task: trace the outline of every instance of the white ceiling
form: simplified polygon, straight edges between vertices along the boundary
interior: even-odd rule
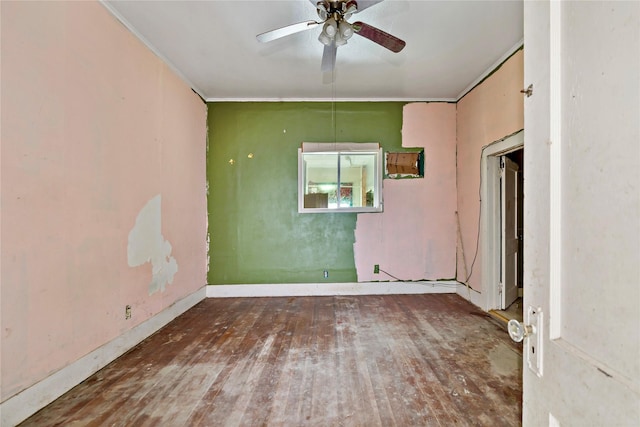
[[[393,53],[366,39],[356,35],[344,46],[338,48],[334,84],[320,70],[323,46],[317,39],[320,27],[264,44],[255,40],[257,34],[297,22],[317,19],[316,10],[309,0],[199,1],[125,1],[103,0],[103,4],[160,57],[166,62],[201,96],[208,101],[235,100],[456,100],[523,43],[523,0],[497,1],[445,1],[387,0],[354,15],[349,22],[363,21],[407,41],[405,49],[399,53]]]

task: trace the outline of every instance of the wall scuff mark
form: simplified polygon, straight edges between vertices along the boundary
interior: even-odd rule
[[[149,285],[149,296],[159,290],[163,292],[167,284],[171,284],[178,267],[175,258],[171,256],[172,246],[162,235],[161,230],[161,195],[157,195],[148,202],[137,215],[135,224],[129,234],[127,252],[129,267],[137,267],[149,262],[152,266],[152,279]]]

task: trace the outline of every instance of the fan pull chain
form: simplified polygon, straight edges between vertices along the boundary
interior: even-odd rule
[[[332,118],[334,135],[334,143],[337,143],[337,132],[336,109],[335,104],[336,100],[335,95],[335,67],[332,71]]]

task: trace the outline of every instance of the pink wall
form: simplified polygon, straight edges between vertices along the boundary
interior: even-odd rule
[[[457,200],[462,240],[462,246],[458,245],[458,280],[464,281],[465,267],[462,263],[461,246],[465,250],[466,268],[470,273],[476,247],[480,252],[481,245],[477,245],[478,237],[480,202],[479,196],[480,176],[480,164],[483,147],[501,139],[524,128],[524,100],[520,90],[524,88],[523,78],[523,51],[521,50],[513,55],[496,71],[483,82],[457,102]],[[469,283],[473,289],[481,291],[482,265],[482,253],[478,253]]]
[[[2,204],[1,301],[1,397],[3,401],[104,344],[202,287],[205,283],[206,263],[205,145],[206,137],[206,107],[202,101],[158,59],[96,2],[2,2],[2,40],[2,62],[1,200]],[[157,195],[161,195],[161,232],[179,269],[165,289],[151,294],[152,266],[148,263],[133,268],[128,265],[128,237],[142,208]],[[132,319],[124,320],[126,304],[132,305]]]
[[[438,279],[451,279],[455,277],[456,237],[455,219],[456,195],[455,149],[456,143],[456,105],[449,103],[410,103],[403,108],[402,146],[407,147],[425,147],[425,177],[421,179],[385,179],[383,188],[384,212],[380,214],[359,214],[356,223],[354,251],[358,281],[396,280],[383,273],[373,274],[373,264],[379,264],[381,269],[403,280]]]

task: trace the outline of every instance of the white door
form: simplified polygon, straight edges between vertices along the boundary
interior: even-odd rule
[[[523,421],[525,426],[640,426],[640,2],[584,1],[550,2],[544,1],[525,1],[525,85],[533,84],[531,97],[525,97],[525,181],[524,296],[525,324],[539,322],[535,333],[525,339],[523,379]]]
[[[502,309],[508,308],[518,297],[518,239],[518,174],[519,169],[517,164],[505,156],[501,158],[502,165],[501,168],[501,222],[502,226],[501,235],[501,249],[502,253],[501,260],[501,299]]]

